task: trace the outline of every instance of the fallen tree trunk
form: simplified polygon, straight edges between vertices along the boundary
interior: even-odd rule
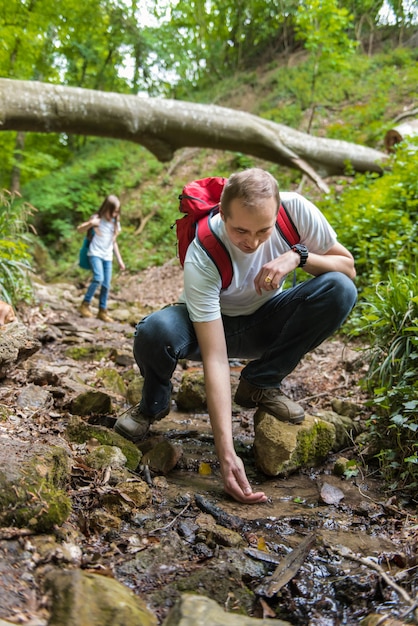
[[[394,152],[394,146],[403,141],[408,139],[408,137],[413,137],[418,136],[418,119],[415,119],[408,122],[404,122],[387,131],[384,138],[384,144],[386,149],[388,153]]]
[[[312,179],[324,191],[329,190],[320,176],[343,174],[348,166],[359,172],[371,171],[381,173],[387,155],[377,150],[344,141],[315,137],[245,112],[222,107],[175,100],[150,98],[69,87],[38,82],[0,79],[0,130],[6,130],[61,133],[110,137],[132,141],[142,145],[163,162],[170,161],[176,150],[185,146],[237,151],[300,170]]]

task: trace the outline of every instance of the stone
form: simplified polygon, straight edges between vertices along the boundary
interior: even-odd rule
[[[142,508],[148,505],[151,501],[152,497],[152,493],[146,482],[139,479],[134,481],[127,481],[119,483],[114,487],[103,491],[101,495],[101,504],[112,517],[124,517],[131,514],[134,509]]]
[[[91,425],[84,421],[81,417],[74,416],[69,419],[66,431],[67,440],[82,444],[94,439],[103,445],[116,446],[120,448],[127,460],[126,465],[128,469],[134,470],[137,468],[142,456],[141,452],[134,444],[112,430],[105,427],[95,425]]]
[[[335,441],[335,427],[327,422],[306,413],[304,423],[297,425],[281,422],[266,412],[257,409],[254,419],[255,430],[254,445],[254,456],[257,467],[268,476],[285,476],[301,468],[315,467],[325,460],[333,448]]]
[[[86,455],[85,462],[91,467],[95,469],[103,469],[108,467],[115,468],[120,468],[125,466],[127,459],[121,450],[121,449],[116,446],[103,445],[99,445]]]
[[[360,422],[355,422],[350,416],[337,413],[334,411],[327,411],[323,410],[318,412],[315,416],[329,423],[334,425],[336,434],[335,442],[333,446],[333,451],[337,452],[347,447],[351,447],[356,436],[360,433],[361,429]]]
[[[142,463],[149,466],[152,471],[159,473],[166,474],[172,470],[176,466],[182,455],[182,448],[178,445],[174,445],[166,440],[160,441],[147,452],[144,455],[142,459]]]
[[[228,613],[224,608],[220,606],[213,600],[204,596],[183,593],[163,623],[163,626],[290,626],[289,622],[278,619],[261,619],[249,617],[241,614]]]
[[[29,528],[35,532],[43,533],[51,531],[54,527],[62,524],[68,517],[71,511],[71,502],[65,491],[70,472],[70,457],[68,451],[62,447],[42,444],[34,441],[31,445],[2,436],[0,440],[0,467],[0,525]]]
[[[6,376],[12,367],[21,361],[27,359],[41,348],[41,343],[32,333],[28,327],[18,322],[13,322],[3,326],[0,335],[0,380]]]
[[[114,368],[104,367],[106,368],[100,368],[97,372],[97,379],[105,389],[120,395],[124,397],[126,396],[126,387],[122,377]]]
[[[148,609],[143,601],[128,588],[112,578],[82,571],[78,569],[63,571],[54,568],[45,578],[45,589],[49,596],[51,607],[51,616],[48,622],[48,626],[91,626],[96,623],[102,626],[157,626],[157,619]]]
[[[82,393],[71,400],[68,406],[69,411],[74,415],[86,416],[95,415],[104,415],[112,412],[112,404],[110,396],[108,394],[101,391],[87,391]]]
[[[194,411],[206,410],[207,406],[205,388],[204,377],[201,372],[191,371],[187,371],[182,378],[178,392],[175,399],[179,410],[187,411],[196,410]]]

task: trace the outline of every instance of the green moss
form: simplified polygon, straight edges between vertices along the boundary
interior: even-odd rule
[[[118,372],[114,369],[110,368],[100,368],[97,372],[97,377],[106,389],[110,390],[124,396],[126,395],[126,389],[125,384],[122,378]]]
[[[46,454],[32,457],[29,462],[23,464],[20,476],[11,480],[4,472],[0,472],[0,524],[21,527],[28,527],[39,533],[49,532],[56,526],[62,524],[68,517],[71,511],[71,501],[63,489],[68,479],[69,466],[66,451],[55,446]]]
[[[318,420],[312,428],[308,429],[301,429],[297,438],[297,445],[293,461],[297,465],[304,466],[317,465],[323,461],[328,455],[333,445],[335,437],[335,432],[332,426],[324,421]]]
[[[72,346],[68,348],[65,352],[66,356],[78,361],[80,360],[93,361],[99,361],[103,358],[110,357],[110,349],[102,346],[94,345],[90,345],[86,346]]]
[[[93,438],[103,445],[116,446],[120,448],[127,459],[126,466],[130,469],[135,470],[140,462],[142,455],[141,451],[131,442],[119,435],[114,431],[103,427],[90,425],[79,418],[74,417],[70,419],[67,427],[66,434],[69,440],[79,443],[84,443]]]

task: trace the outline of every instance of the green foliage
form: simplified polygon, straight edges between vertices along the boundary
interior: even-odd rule
[[[395,155],[383,176],[359,176],[335,199],[326,201],[322,207],[332,223],[338,224],[339,240],[353,252],[356,261],[359,302],[346,326],[355,335],[360,335],[370,347],[369,368],[364,384],[371,396],[370,405],[374,412],[368,424],[373,446],[379,450],[378,457],[385,480],[393,486],[412,491],[418,487],[418,449],[417,445],[418,413],[418,260],[417,252],[418,182],[416,175],[418,147],[418,140],[399,145]]]
[[[374,293],[375,285],[387,279],[390,271],[395,271],[400,274],[410,271],[412,255],[416,249],[418,230],[418,180],[416,175],[418,140],[401,144],[383,176],[373,175],[358,175],[340,196],[318,203],[333,224],[337,224],[341,242],[350,249],[356,260],[358,288],[362,298],[366,299]]]
[[[26,203],[18,203],[15,195],[3,190],[0,194],[0,299],[11,304],[30,301],[32,294],[32,288],[30,274],[32,270],[30,250],[30,240],[27,223],[29,218],[34,212],[35,208]]]
[[[363,316],[359,322],[371,345],[370,368],[365,383],[372,397],[371,405],[375,411],[368,423],[375,446],[381,451],[377,455],[385,480],[394,488],[402,488],[415,494],[418,486],[418,320],[418,257],[411,257],[410,272],[402,273],[390,271],[386,280],[377,286],[375,296],[362,305]]]

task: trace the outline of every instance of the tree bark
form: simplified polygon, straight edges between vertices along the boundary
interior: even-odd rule
[[[150,98],[62,86],[32,81],[0,79],[0,130],[46,132],[101,136],[128,140],[143,145],[161,161],[166,162],[172,159],[176,150],[187,146],[222,150],[237,151],[300,170],[306,174],[324,191],[329,191],[321,176],[343,174],[348,166],[359,172],[383,172],[384,162],[388,157],[385,153],[360,145],[339,140],[315,137],[245,112],[218,106],[166,99]]]

